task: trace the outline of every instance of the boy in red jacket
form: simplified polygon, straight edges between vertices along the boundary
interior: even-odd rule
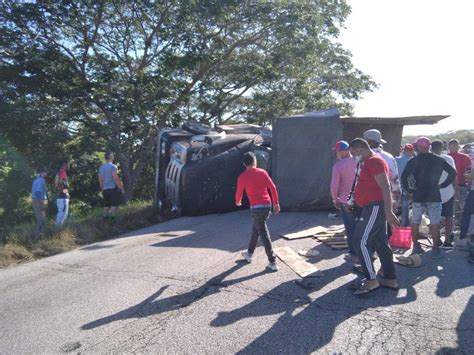
[[[274,214],[278,214],[280,210],[278,195],[275,185],[266,171],[256,167],[256,155],[250,152],[243,155],[243,161],[246,169],[238,178],[235,200],[237,206],[241,206],[242,197],[245,190],[250,203],[251,213],[253,224],[251,237],[248,250],[241,254],[249,264],[252,260],[252,256],[256,248],[259,236],[263,243],[269,262],[266,268],[274,271],[278,270],[269,232],[267,226],[266,222],[270,215],[273,205],[273,210]]]

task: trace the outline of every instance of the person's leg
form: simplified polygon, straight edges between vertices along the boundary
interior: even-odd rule
[[[410,225],[409,216],[409,201],[408,194],[406,193],[402,193],[401,198],[401,207],[402,211],[401,220],[401,226],[403,227],[407,227]]]
[[[377,222],[381,224],[380,228],[375,225],[373,233],[369,236],[371,244],[379,256],[380,261],[383,272],[383,278],[387,280],[395,280],[396,278],[395,266],[393,260],[393,254],[392,250],[389,245],[387,237],[387,232],[382,223],[385,219],[385,217],[382,204],[381,208],[382,210],[378,217]]]
[[[261,239],[265,249],[267,257],[270,263],[274,263],[276,259],[275,255],[273,251],[272,244],[266,221],[269,217],[270,213],[270,208],[261,208],[263,209],[258,209],[256,213],[255,212],[256,218],[256,226],[258,234]]]
[[[349,250],[349,254],[352,256],[356,256],[356,251],[353,244],[353,237],[355,229],[356,223],[356,221],[354,215],[350,212],[346,210],[343,205],[343,207],[341,207],[341,214],[342,216],[345,229],[347,238],[347,242]]]
[[[369,205],[362,210],[362,221],[357,226],[356,232],[360,241],[358,247],[358,252],[360,256],[361,265],[367,280],[376,280],[376,274],[371,255],[371,249],[369,246],[369,240],[371,241],[371,236],[375,233],[380,233],[381,228],[385,229],[386,227],[384,218],[380,219],[380,211],[381,209],[383,214],[383,208],[379,205]]]
[[[447,201],[446,203],[442,204],[442,210],[441,214],[444,218],[445,234],[445,246],[448,246],[453,240],[453,234],[454,212],[454,197]]]
[[[423,214],[424,210],[424,204],[414,202],[412,205],[412,238],[414,246],[413,249],[414,252],[420,252],[421,250],[421,246],[418,241],[419,237],[419,229]]]
[[[462,216],[460,232],[460,239],[465,239],[467,236],[468,231],[470,222],[471,215],[474,214],[474,190],[470,190],[466,200]]]
[[[59,226],[63,224],[65,213],[65,199],[60,199],[59,197],[56,201],[57,209],[56,221],[56,225]]]
[[[121,194],[118,188],[117,187],[112,190],[111,191],[110,201],[111,205],[109,215],[110,213],[110,217],[115,218],[119,206],[121,202]]]
[[[46,221],[46,209],[45,202],[42,200],[33,200],[33,207],[36,220],[36,221],[33,233],[33,238],[37,238],[43,234],[44,228]]]
[[[252,224],[251,236],[248,247],[248,254],[253,255],[254,252],[256,248],[258,241],[258,230],[257,226],[258,220],[257,214],[256,212],[252,210],[251,212]]]
[[[69,206],[70,200],[68,199],[64,199],[64,205],[65,203],[64,209],[64,213],[63,218],[61,223],[64,223],[66,220],[68,216],[69,210]]]
[[[433,239],[433,255],[440,253],[439,249],[440,243],[440,231],[441,211],[442,209],[441,202],[431,202],[427,204],[428,214],[430,221],[431,235]]]

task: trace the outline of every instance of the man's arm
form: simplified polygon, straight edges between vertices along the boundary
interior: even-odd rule
[[[332,200],[336,208],[339,208],[340,202],[338,196],[339,198],[339,195],[340,173],[339,169],[337,169],[337,165],[334,165],[332,171],[332,175],[331,179],[330,190],[332,198]]]
[[[412,172],[412,161],[414,160],[409,160],[406,165],[401,177],[401,181],[402,185],[404,191],[408,192],[409,190],[408,177]]]
[[[439,185],[440,189],[445,188],[453,183],[457,176],[457,172],[456,171],[450,164],[445,161],[444,160],[443,166],[444,172],[445,170],[448,174],[448,176],[446,179],[443,183]]]
[[[235,203],[237,206],[241,206],[242,205],[242,201],[244,190],[244,184],[240,175],[237,181],[237,187],[235,197]]]
[[[266,174],[267,182],[267,187],[270,191],[272,201],[273,205],[273,213],[277,215],[280,211],[279,198],[276,186],[268,174]]]
[[[101,191],[105,190],[104,189],[103,184],[103,179],[101,174],[99,172],[98,177],[99,183]]]
[[[112,176],[117,186],[122,192],[123,193],[125,192],[123,184],[121,180],[116,171],[113,171],[112,174]]]
[[[393,204],[388,177],[384,172],[380,174],[374,176],[374,177],[379,187],[381,188],[383,196],[384,208],[386,219],[387,221],[393,228],[401,224],[395,215],[392,210],[392,204]]]

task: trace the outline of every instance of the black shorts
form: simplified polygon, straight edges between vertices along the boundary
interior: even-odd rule
[[[122,195],[120,190],[117,187],[113,189],[106,189],[102,191],[102,193],[104,201],[104,207],[115,207],[119,206],[121,201]]]
[[[444,217],[453,217],[454,215],[454,197],[442,204],[442,209],[441,216]]]

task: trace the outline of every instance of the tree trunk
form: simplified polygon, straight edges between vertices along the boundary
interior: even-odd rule
[[[122,154],[119,154],[118,158],[118,162],[120,163],[121,176],[125,191],[124,198],[124,203],[127,203],[132,199],[133,195],[133,187],[135,183],[135,181],[133,181],[131,171],[129,159]]]

